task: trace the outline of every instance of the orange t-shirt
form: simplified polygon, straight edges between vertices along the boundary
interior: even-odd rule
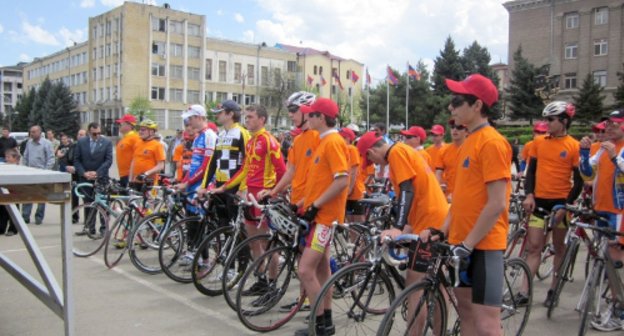
[[[412,232],[417,234],[421,231],[429,227],[441,228],[448,211],[448,203],[440,188],[434,173],[424,159],[409,146],[402,143],[397,143],[391,147],[387,156],[390,172],[389,177],[397,194],[400,190],[399,184],[410,179],[414,188],[414,195],[410,210],[408,217],[408,221],[412,228]]]
[[[524,145],[522,150],[520,154],[520,159],[526,162],[527,166],[528,165],[530,149],[533,144],[533,140],[529,141]]]
[[[182,173],[183,175],[182,168],[182,163],[181,163],[184,146],[184,143],[182,142],[175,147],[174,152],[172,157],[172,161],[177,163],[177,167],[176,172],[175,179],[179,181],[183,179]]]
[[[348,196],[348,200],[359,200],[363,198],[364,190],[365,189],[364,182],[360,177],[363,173],[365,176],[366,172],[362,170],[361,157],[356,147],[352,145],[348,145],[349,153],[349,168],[357,167],[355,179],[355,184],[352,191]]]
[[[119,174],[120,177],[124,177],[129,175],[130,168],[133,158],[133,154],[135,149],[138,144],[142,141],[138,134],[134,131],[130,131],[123,136],[119,141],[116,146],[116,158]]]
[[[534,142],[530,150],[529,157],[537,159],[537,165],[535,189],[534,194],[536,198],[549,199],[566,199],[572,187],[572,172],[574,168],[579,166],[580,156],[580,149],[579,142],[569,135],[562,137],[539,136],[535,138]]]
[[[431,158],[431,162],[435,165],[435,162],[437,162],[439,153],[443,147],[444,148],[447,144],[443,142],[438,146],[434,144],[431,145],[424,149],[429,154]]]
[[[473,228],[488,200],[487,183],[506,179],[507,183],[505,198],[508,205],[511,189],[511,164],[512,150],[508,141],[491,126],[485,126],[470,133],[459,150],[455,183],[456,188],[453,194],[453,201],[450,208],[451,220],[449,230],[449,244],[459,244],[464,240]],[[508,206],[507,206],[486,236],[474,247],[481,250],[505,250],[507,242],[508,226]]]
[[[446,182],[447,186],[447,193],[450,194],[453,192],[455,183],[455,176],[456,174],[458,157],[460,146],[458,146],[454,143],[450,143],[443,148],[439,153],[438,160],[435,164],[435,169],[439,169],[443,171],[442,178]]]
[[[603,151],[598,160],[597,166],[593,168],[597,169],[596,176],[597,180],[593,183],[598,186],[593,190],[594,210],[599,211],[604,211],[617,214],[622,214],[624,211],[616,208],[614,201],[614,195],[613,186],[616,167],[610,158],[609,154],[607,152]],[[615,144],[615,152],[619,154],[624,145],[624,141],[620,141]]]
[[[434,163],[432,160],[431,156],[426,150],[421,147],[421,148],[416,150],[417,153],[422,156],[422,157],[432,170],[435,170]]]
[[[133,176],[135,177],[143,173],[156,166],[158,162],[165,161],[165,153],[163,145],[159,141],[155,139],[151,139],[151,140],[139,142],[135,149],[134,154],[133,172]]]
[[[296,136],[288,152],[288,165],[292,165],[295,167],[295,171],[291,185],[291,193],[290,198],[292,204],[296,204],[303,199],[305,191],[305,186],[310,165],[311,165],[313,154],[318,146],[320,139],[317,131],[313,130],[305,130],[300,135]]]
[[[310,167],[307,181],[305,191],[304,209],[307,209],[317,199],[322,195],[333,182],[338,177],[348,178],[348,150],[344,139],[340,136],[336,130],[331,130],[323,134],[317,149],[314,153],[312,163]],[[346,208],[346,204],[348,189],[344,188],[339,194],[329,201],[321,206],[315,219],[317,223],[330,227],[335,220],[343,224]]]
[[[591,144],[590,149],[590,157],[591,157],[596,154],[599,149],[600,149],[601,143],[602,142],[595,142]]]

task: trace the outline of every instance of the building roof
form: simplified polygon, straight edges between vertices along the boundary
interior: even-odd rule
[[[0,70],[9,70],[18,71],[22,71],[24,66],[28,63],[25,62],[19,62],[18,64],[9,66],[0,67]]]
[[[275,47],[294,53],[305,56],[320,55],[327,57],[331,60],[344,61],[352,61],[361,64],[363,64],[355,60],[351,59],[346,59],[342,57],[332,54],[328,51],[321,51],[316,49],[305,47],[299,47],[280,43],[276,43]]]

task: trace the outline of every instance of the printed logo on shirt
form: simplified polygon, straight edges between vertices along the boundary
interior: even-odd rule
[[[308,149],[305,154],[306,157],[310,157],[312,154],[312,150],[310,149]]]
[[[317,156],[314,161],[314,164],[318,164],[320,160],[320,158],[321,157]]]
[[[149,150],[145,149],[143,153],[144,155],[148,155],[149,154]]]
[[[468,156],[464,161],[462,165],[463,168],[469,168],[470,161]]]
[[[563,151],[558,155],[562,158],[566,158],[567,154],[567,152],[565,151]]]

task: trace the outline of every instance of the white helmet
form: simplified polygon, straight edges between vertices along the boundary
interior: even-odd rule
[[[298,107],[302,105],[305,105],[310,106],[315,101],[316,97],[316,95],[312,93],[304,91],[300,91],[292,94],[286,101],[286,106],[288,107],[293,106],[293,105]]]
[[[553,101],[546,106],[543,111],[542,114],[543,117],[558,116],[564,114],[571,118],[575,115],[575,107],[573,104],[562,101]]]
[[[298,232],[299,226],[299,221],[297,217],[291,209],[287,205],[279,203],[281,204],[274,204],[269,206],[268,215],[268,222],[270,227],[274,230],[278,232],[286,235],[292,237]]]

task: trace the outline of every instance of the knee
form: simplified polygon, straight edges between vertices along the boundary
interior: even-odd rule
[[[316,276],[316,270],[314,270],[308,267],[303,267],[305,268],[300,267],[298,270],[298,274],[299,280],[303,283],[313,280]]]

